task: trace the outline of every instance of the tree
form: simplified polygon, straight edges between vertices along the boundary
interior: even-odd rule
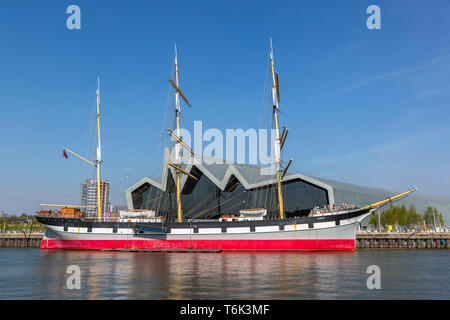
[[[377,213],[372,214],[368,223],[369,224],[374,226],[378,226],[380,218],[381,225],[411,226],[419,224],[422,222],[423,216],[418,213],[414,205],[412,205],[407,209],[405,205],[400,206],[402,207],[392,206],[386,210],[382,211],[379,218]]]
[[[398,210],[398,214],[396,218],[397,220],[397,225],[403,226],[407,225],[407,217],[409,213],[404,204],[403,204],[401,208]]]
[[[424,216],[425,218],[425,222],[427,225],[431,225],[436,227],[440,225],[444,225],[444,221],[442,213],[439,213],[437,209],[437,208],[429,206],[425,212]]]
[[[405,206],[400,207],[396,206],[393,206],[388,209],[383,211],[381,215],[383,223],[383,225],[404,225],[405,221],[405,218],[407,211]]]
[[[374,212],[371,216],[368,223],[370,225],[379,227],[379,214],[376,212]]]
[[[406,224],[412,226],[410,225],[415,225],[419,224],[422,220],[422,215],[418,214],[414,205],[411,205],[409,208],[406,219]]]

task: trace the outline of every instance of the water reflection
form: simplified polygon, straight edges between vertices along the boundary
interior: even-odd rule
[[[123,253],[122,256],[130,257],[125,268],[122,264],[120,277],[112,281],[126,285],[128,289],[124,295],[130,295],[137,298],[154,299],[272,299],[324,298],[322,291],[327,291],[326,287],[337,283],[336,279],[343,276],[342,263],[338,261],[344,257],[355,253],[317,254],[267,254],[230,253],[214,254],[164,253],[141,254]]]
[[[70,251],[42,251],[38,249],[0,249],[0,299],[16,298],[33,299],[221,299],[337,299],[360,298],[366,299],[395,298],[433,298],[449,298],[449,271],[444,266],[450,262],[450,253],[442,251],[371,251],[323,253],[133,253]],[[382,290],[368,290],[366,286],[366,268],[371,264],[380,265],[382,272]],[[81,270],[81,290],[67,290],[66,281],[69,276],[66,271],[69,265],[78,265]],[[429,261],[437,263],[430,266]]]

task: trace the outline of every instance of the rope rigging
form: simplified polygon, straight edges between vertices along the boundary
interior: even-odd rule
[[[277,218],[277,208],[280,208],[280,216],[283,211],[283,201],[281,195],[287,192],[289,183],[283,180],[291,163],[283,161],[280,155],[280,162],[284,167],[282,181],[278,181],[278,194],[276,182],[262,187],[246,191],[237,178],[232,184],[234,190],[230,192],[225,192],[216,187],[208,194],[200,194],[194,193],[189,201],[193,204],[183,214],[191,220],[200,217],[206,218],[230,209],[227,205],[231,203],[233,208],[238,206],[247,207],[263,207],[267,209],[269,219]],[[276,125],[276,129],[279,130],[277,117],[282,115],[286,127],[287,123],[284,112],[278,109],[279,93],[278,73],[274,72],[272,50],[271,53],[271,63],[266,71],[266,75],[262,105],[259,121],[262,128],[271,129]],[[174,209],[176,205],[174,197],[175,180],[171,173],[168,177],[166,192],[159,190],[157,195],[149,195],[141,205],[148,207],[155,207],[157,211],[165,213],[169,220],[176,218]],[[339,172],[329,159],[334,159],[333,154],[316,139],[311,137],[294,126],[292,131],[313,148],[323,163],[343,181],[349,183],[344,175]],[[266,121],[269,110],[271,88],[270,83],[270,72],[272,68],[274,86],[271,91],[275,102],[275,93],[278,99],[273,108],[270,121]],[[302,187],[302,191],[312,202],[317,201],[317,195],[307,187]],[[280,154],[295,158],[284,147],[284,129],[280,139],[281,145]],[[169,93],[166,106],[164,118],[169,110],[168,106],[174,104],[174,97]],[[142,197],[142,193],[148,190],[140,190],[133,193],[133,200]],[[166,137],[167,146],[173,141],[165,134],[166,128],[163,124],[162,135]],[[251,170],[248,179],[256,178],[260,179],[260,175],[256,176],[256,170]],[[363,163],[344,151],[341,152],[354,162]],[[173,128],[177,125],[177,119],[172,115],[169,122],[173,122]],[[367,181],[367,177],[354,173],[362,180]],[[363,166],[376,172],[372,166]],[[277,171],[277,178],[281,173]],[[293,165],[294,171],[298,171]],[[236,201],[235,205],[232,201]]]

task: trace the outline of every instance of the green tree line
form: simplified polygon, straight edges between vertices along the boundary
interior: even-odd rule
[[[7,231],[28,231],[32,228],[33,231],[44,231],[45,227],[37,221],[36,216],[23,214],[19,216],[12,215],[12,216],[5,215],[0,218],[0,232]]]
[[[407,209],[405,205],[400,206],[393,206],[386,210],[382,211],[380,217],[378,213],[372,214],[368,223],[369,224],[374,226],[378,226],[379,222],[383,226],[389,225],[404,226],[410,226],[423,225],[424,223],[429,226],[444,226],[445,221],[442,214],[434,207],[429,206],[423,215],[418,213],[414,205],[412,205]]]

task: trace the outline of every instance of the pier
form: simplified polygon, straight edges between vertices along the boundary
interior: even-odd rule
[[[359,249],[380,249],[384,248],[419,249],[450,249],[450,233],[446,232],[441,232],[399,233],[389,233],[386,232],[382,233],[358,233],[356,237],[356,247]]]
[[[35,247],[39,248],[42,239],[45,233],[13,233],[7,232],[0,234],[0,247],[24,247],[22,248],[31,247]]]
[[[385,233],[358,233],[356,237],[356,245],[357,249],[390,249],[394,248],[403,249],[450,249],[450,232],[441,232],[401,233]],[[0,233],[0,247],[33,247],[38,248],[40,247],[40,243],[44,235],[43,233],[33,233],[29,234],[25,233]],[[161,250],[153,250],[155,251],[163,251]],[[203,250],[198,250],[196,251],[200,252]]]

